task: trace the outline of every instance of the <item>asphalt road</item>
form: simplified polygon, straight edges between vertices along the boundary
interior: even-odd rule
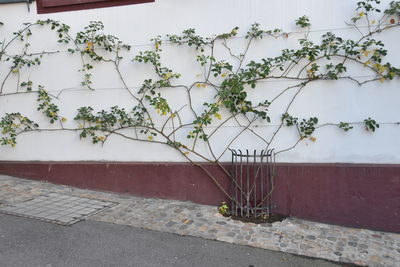
[[[342,266],[329,262],[296,256],[288,254],[260,249],[191,237],[187,237],[171,234],[140,229],[126,226],[90,221],[80,222],[72,226],[62,226],[30,219],[7,215],[0,213],[0,266],[4,267],[13,266],[47,266],[146,266],[243,266],[247,267],[272,266],[290,266],[319,267]]]

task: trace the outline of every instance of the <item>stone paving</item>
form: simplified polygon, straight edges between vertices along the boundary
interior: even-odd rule
[[[259,224],[245,223],[221,216],[215,207],[179,201],[141,198],[126,195],[85,190],[42,182],[27,180],[0,175],[0,205],[13,204],[31,199],[36,196],[53,193],[92,198],[119,203],[115,206],[90,217],[89,219],[99,221],[132,226],[153,230],[192,236],[290,253],[367,266],[400,266],[400,234],[389,233],[331,225],[307,221],[294,218],[288,218],[283,221],[270,224]]]
[[[47,195],[38,196],[33,199],[8,205],[0,206],[0,212],[18,216],[41,220],[64,225],[71,225],[99,212],[108,207],[115,205],[114,203],[67,195],[56,193],[51,193]]]

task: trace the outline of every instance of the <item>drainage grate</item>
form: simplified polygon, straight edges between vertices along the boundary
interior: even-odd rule
[[[31,218],[63,225],[71,225],[105,209],[116,205],[116,203],[93,199],[72,196],[56,193],[52,193],[48,195],[43,195],[23,202],[2,207],[0,207],[0,212],[18,216]]]

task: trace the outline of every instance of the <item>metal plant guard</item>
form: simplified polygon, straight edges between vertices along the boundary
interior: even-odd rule
[[[245,154],[240,150],[229,149],[232,153],[231,176],[232,195],[231,196],[232,201],[231,210],[231,214],[237,216],[255,217],[262,216],[270,216],[272,207],[272,193],[274,189],[275,166],[275,156],[274,149],[262,150],[260,154],[257,154],[256,149],[251,155],[247,149]]]

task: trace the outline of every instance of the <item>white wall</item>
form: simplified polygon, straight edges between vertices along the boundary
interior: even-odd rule
[[[29,14],[25,3],[0,5],[0,20],[6,24],[0,29],[0,39],[12,37],[12,32],[22,27],[22,23],[49,18],[61,21],[71,26],[71,32],[79,31],[91,21],[100,20],[104,22],[107,33],[117,36],[127,43],[133,45],[133,51],[125,55],[122,71],[130,87],[138,87],[144,79],[151,76],[150,68],[130,61],[139,50],[150,49],[149,39],[157,35],[176,33],[188,28],[195,28],[204,36],[230,31],[235,26],[241,27],[241,36],[254,21],[269,29],[282,28],[288,32],[298,31],[293,20],[303,15],[309,15],[313,26],[310,37],[316,40],[326,31],[331,31],[343,36],[358,38],[357,31],[347,28],[345,21],[352,17],[357,0],[305,0],[157,0],[153,3],[89,10],[37,15],[34,3]],[[389,82],[367,84],[361,88],[348,81],[316,82],[307,87],[300,95],[291,109],[291,113],[300,117],[318,116],[321,123],[347,121],[362,121],[370,116],[382,124],[375,133],[366,132],[361,125],[347,133],[333,127],[322,128],[315,133],[316,142],[304,141],[295,149],[279,155],[278,160],[284,162],[337,162],[360,163],[400,163],[400,126],[386,123],[400,121],[398,100],[400,99],[399,79]],[[114,136],[103,147],[91,144],[90,140],[80,141],[77,133],[58,132],[54,133],[32,133],[21,135],[15,148],[0,146],[0,160],[55,160],[166,161],[185,161],[176,152],[166,146],[128,141]],[[66,88],[73,89],[63,92],[57,104],[61,107],[61,114],[68,118],[71,126],[78,107],[92,105],[97,111],[115,105],[128,108],[133,105],[110,66],[98,66],[94,75],[94,92],[80,87],[81,77],[77,71],[80,67],[79,57],[62,54],[44,58],[41,66],[21,71],[21,80],[30,79],[54,93]],[[183,75],[180,83],[190,83],[201,70],[195,63],[194,50],[183,48],[179,49],[165,45],[165,51],[169,52],[162,61]],[[47,127],[46,121],[40,113],[36,112],[36,96],[32,95],[0,96],[0,116],[7,112],[20,111]],[[288,39],[275,41],[270,39],[257,42],[251,47],[250,56],[255,59],[275,55],[283,48],[296,46],[297,40],[305,33],[292,33]],[[64,49],[55,42],[54,33],[38,29],[32,39],[32,51]],[[265,126],[260,122],[252,129],[262,136],[269,136],[279,122],[279,116],[289,98],[285,98],[274,104],[271,124]],[[400,66],[399,30],[396,29],[381,36],[390,52],[390,62]],[[260,83],[252,97],[258,99],[262,96],[273,96],[288,84],[280,82]],[[265,145],[248,132],[230,146],[234,148],[262,149]],[[221,152],[239,128],[228,125],[218,138],[211,140],[217,152]],[[273,145],[279,150],[290,146],[296,139],[294,129],[286,129]],[[182,91],[170,92],[172,106],[178,108],[184,100]],[[15,92],[16,76],[6,83],[5,92]],[[232,44],[237,52],[243,48],[244,38],[236,38]],[[198,93],[200,97],[212,99],[212,91],[204,89]],[[365,70],[355,69],[354,75],[366,75]],[[0,74],[3,78],[6,70],[1,68]],[[228,152],[223,160],[230,160]]]

